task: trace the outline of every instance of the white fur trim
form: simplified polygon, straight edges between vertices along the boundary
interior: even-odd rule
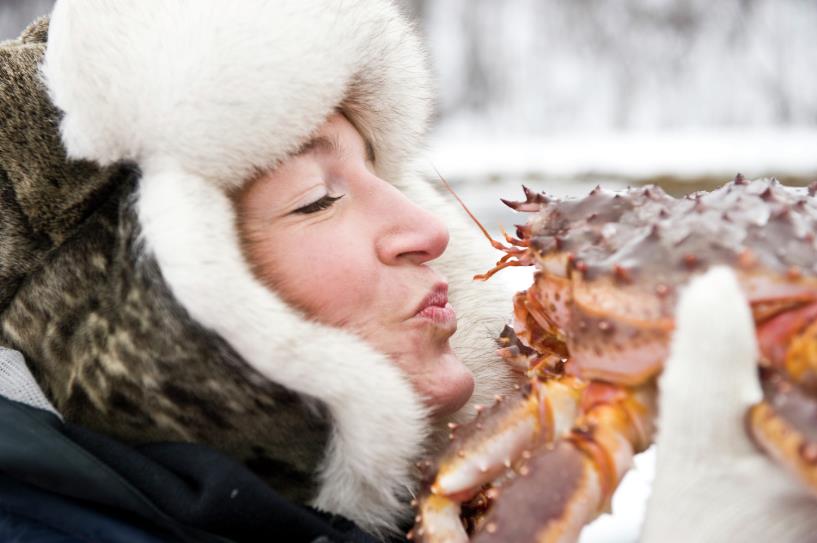
[[[386,178],[398,177],[409,153],[417,148],[429,118],[431,96],[424,56],[415,37],[392,3],[381,0],[242,0],[236,3],[219,0],[58,0],[51,18],[47,49],[42,69],[54,103],[66,113],[60,125],[68,155],[108,164],[125,158],[139,163],[170,158],[183,169],[226,187],[234,187],[261,169],[270,168],[299,147],[339,104],[343,103],[376,148],[379,172]]]
[[[152,251],[173,294],[198,322],[223,337],[239,354],[265,376],[289,389],[324,401],[336,424],[321,472],[320,492],[313,505],[346,516],[370,530],[393,526],[402,500],[411,487],[411,463],[420,453],[427,429],[425,409],[403,375],[387,358],[350,334],[305,320],[255,279],[242,257],[234,225],[235,218],[231,203],[221,190],[201,178],[165,167],[158,175],[146,171],[141,183],[137,210],[147,248]]]

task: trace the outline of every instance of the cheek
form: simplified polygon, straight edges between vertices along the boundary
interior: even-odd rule
[[[285,236],[270,235],[263,243],[257,244],[250,258],[256,263],[257,273],[289,303],[298,307],[314,318],[327,324],[340,326],[360,321],[374,302],[377,280],[377,266],[362,240],[348,236],[342,229],[318,228],[314,226],[307,232]]]

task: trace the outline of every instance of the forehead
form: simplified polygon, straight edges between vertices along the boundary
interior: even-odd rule
[[[333,113],[309,140],[298,149],[293,156],[300,156],[308,153],[331,154],[342,155],[351,152],[356,152],[358,148],[363,148],[367,159],[373,161],[374,157],[373,147],[369,141],[365,140],[355,126],[341,113]]]

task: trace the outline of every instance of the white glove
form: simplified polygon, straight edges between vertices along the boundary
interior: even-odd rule
[[[757,345],[750,311],[732,270],[716,267],[692,282],[680,298],[670,358],[660,379],[659,422],[656,474],[642,532],[642,543],[695,542],[773,542],[777,543],[817,541],[817,497],[754,446],[745,430],[746,409],[762,398],[757,372]]]

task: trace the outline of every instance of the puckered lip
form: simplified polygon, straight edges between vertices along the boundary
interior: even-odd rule
[[[432,307],[436,307],[445,308],[448,303],[448,285],[444,282],[439,282],[432,289],[423,299],[414,311],[414,315],[417,315],[427,308]]]

